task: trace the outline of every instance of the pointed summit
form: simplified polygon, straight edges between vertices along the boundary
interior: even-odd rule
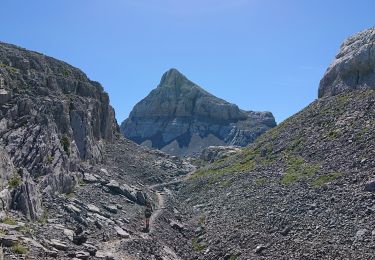
[[[179,87],[183,85],[191,85],[191,86],[195,85],[194,83],[187,79],[187,77],[181,73],[181,72],[174,68],[171,68],[171,69],[164,73],[162,77],[158,87]]]

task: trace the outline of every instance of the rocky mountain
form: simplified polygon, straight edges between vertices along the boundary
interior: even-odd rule
[[[190,155],[198,155],[204,148],[214,145],[224,145],[245,146],[252,142],[263,133],[276,125],[273,115],[269,112],[258,112],[241,110],[235,105],[227,102],[212,95],[188,79],[175,69],[171,69],[163,75],[159,85],[145,98],[135,105],[128,118],[121,125],[121,131],[125,137],[145,146],[159,149],[170,154],[179,156]]]
[[[375,89],[375,76],[374,72],[375,64],[375,50],[374,46],[375,40],[375,27],[361,32],[347,39],[342,45],[339,52],[336,56],[335,59],[329,67],[320,83],[319,90],[319,97],[329,96],[353,90],[368,89]]]
[[[375,93],[372,82],[375,75],[373,51],[371,47],[374,42],[374,29],[369,29],[350,38],[342,46],[340,52],[327,71],[320,84],[318,100],[263,135],[252,144],[234,155],[224,158],[207,157],[214,163],[201,167],[187,181],[169,186],[175,195],[170,203],[169,218],[179,219],[183,228],[166,243],[171,247],[176,248],[176,253],[184,259],[374,259],[373,251],[375,247],[375,183],[374,179],[375,155]],[[165,228],[164,237],[169,232]]]
[[[189,173],[193,169],[190,164],[181,160],[158,151],[151,151],[124,139],[120,133],[108,95],[99,83],[92,81],[80,70],[53,58],[4,43],[0,44],[0,241],[4,251],[0,249],[0,259],[25,259],[23,255],[27,255],[27,259],[71,259],[75,257],[79,259],[100,258],[113,259],[117,249],[113,246],[122,238],[131,237],[133,241],[150,239],[138,236],[143,227],[142,210],[146,197],[152,201],[156,200],[156,194],[147,187]],[[169,253],[160,252],[161,256]],[[135,247],[134,254],[139,253]]]

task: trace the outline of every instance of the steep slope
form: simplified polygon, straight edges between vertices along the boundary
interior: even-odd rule
[[[136,255],[141,253],[137,248],[113,249],[103,248],[103,240],[110,244],[122,238],[128,238],[133,241],[147,240],[140,235],[143,226],[142,215],[142,207],[147,197],[157,204],[156,195],[147,185],[173,180],[178,176],[187,174],[193,169],[191,165],[181,160],[158,151],[152,151],[123,138],[119,131],[108,96],[99,83],[92,81],[81,71],[61,61],[5,43],[0,43],[0,242],[2,246],[0,253],[2,259],[4,249],[5,259],[18,259],[20,254],[27,254],[26,259],[71,259],[75,257],[82,259],[111,255],[113,250],[121,254],[131,251]],[[155,251],[145,254],[149,259],[150,255],[158,254],[162,256],[169,253]]]
[[[260,135],[276,125],[274,118],[270,112],[257,112],[240,110],[236,105],[229,103],[210,94],[189,80],[176,69],[172,69],[164,74],[159,85],[144,99],[135,106],[130,114],[129,118],[122,123],[121,130],[126,137],[140,144],[159,149],[173,155],[197,155],[206,147],[213,145],[228,145],[245,146],[253,141]]]
[[[176,194],[170,204],[171,208],[169,218],[179,218],[184,225],[184,230],[174,239],[169,241],[169,246],[178,248],[177,253],[184,258],[211,259],[373,259],[375,216],[374,172],[375,162],[375,91],[368,87],[363,89],[359,79],[358,84],[343,88],[332,85],[326,86],[335,91],[329,91],[306,108],[263,135],[254,143],[234,156],[219,160],[198,170],[188,181],[174,188]],[[342,66],[356,68],[356,60],[342,60],[338,57],[333,63],[338,68]],[[351,38],[362,42],[373,34],[373,28]],[[372,75],[366,75],[370,79],[375,73],[372,69]],[[324,89],[325,78],[320,89]],[[325,77],[331,72],[332,64]]]

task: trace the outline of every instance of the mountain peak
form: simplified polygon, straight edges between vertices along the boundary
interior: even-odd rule
[[[159,87],[178,87],[182,85],[188,84],[189,85],[195,85],[194,83],[187,79],[187,77],[181,73],[181,72],[174,68],[172,68],[163,74],[163,75],[160,82]]]

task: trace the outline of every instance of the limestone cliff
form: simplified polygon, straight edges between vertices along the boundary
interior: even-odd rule
[[[340,93],[361,89],[375,89],[375,46],[374,48],[375,40],[375,27],[374,27],[353,35],[355,36],[350,37],[342,44],[340,49],[334,60],[329,67],[320,83],[319,90],[319,97],[336,95]]]
[[[40,212],[40,199],[30,193],[37,194],[35,185],[32,180],[41,176],[39,188],[50,194],[57,191],[66,192],[71,191],[76,183],[74,173],[78,167],[77,161],[83,160],[94,163],[102,161],[103,140],[110,141],[118,127],[114,115],[114,111],[109,104],[109,98],[99,83],[89,80],[83,72],[61,61],[5,43],[0,43],[0,152],[7,156],[2,157],[0,163],[0,169],[6,169],[2,175],[1,183],[4,188],[13,179],[12,201],[3,204],[15,209],[20,209],[31,218],[36,218]]]

